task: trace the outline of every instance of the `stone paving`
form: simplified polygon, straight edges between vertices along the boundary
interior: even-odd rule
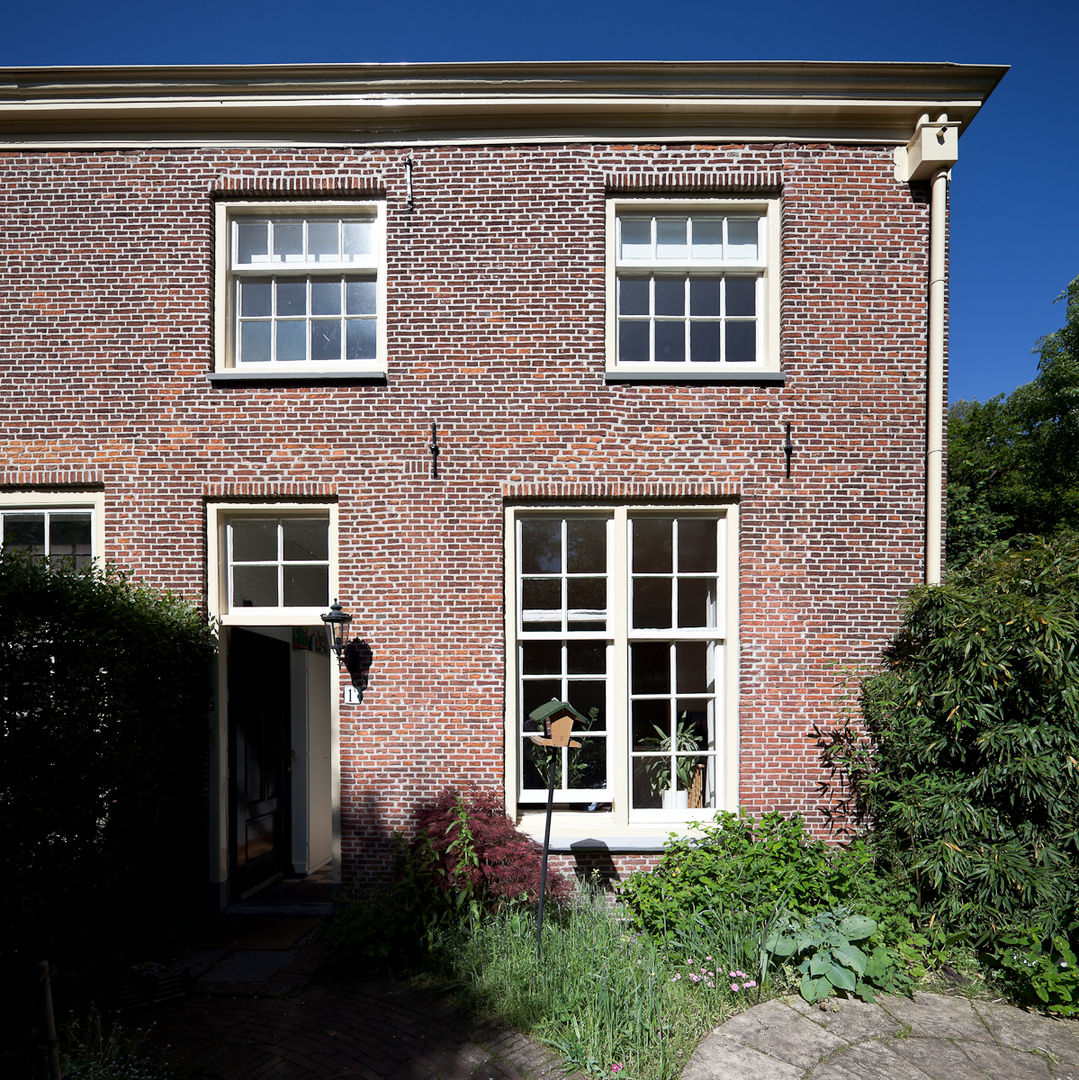
[[[775,999],[730,1019],[705,1038],[683,1072],[681,1080],[927,1080],[1079,1080],[1079,1022],[1054,1020],[1006,1005],[933,994],[917,994],[914,999],[882,996],[875,1005],[855,1000],[829,1001],[825,1009],[809,1005],[800,998]]]
[[[153,1021],[151,1039],[172,1062],[187,1062],[200,1077],[215,1080],[553,1080],[564,1077],[559,1060],[549,1051],[520,1034],[454,1010],[443,993],[397,980],[372,977],[325,978],[313,918],[246,916],[224,922],[183,959],[194,981],[188,998],[158,1005],[136,1022]],[[921,993],[914,998],[880,998],[876,1004],[830,1000],[823,1009],[796,998],[775,999],[729,1019],[703,1040],[682,1074],[681,1080],[1079,1080],[1079,1022],[1054,1020],[1002,1004]]]

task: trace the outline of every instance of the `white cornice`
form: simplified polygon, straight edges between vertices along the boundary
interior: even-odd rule
[[[999,66],[908,63],[784,62],[600,62],[430,64],[0,69],[0,144],[8,147],[234,145],[386,145],[440,142],[641,140],[768,141],[775,140],[906,143],[922,113],[947,113],[963,131],[1007,69]]]

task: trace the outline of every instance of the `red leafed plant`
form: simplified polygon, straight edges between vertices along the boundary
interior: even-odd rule
[[[465,793],[449,788],[433,802],[417,811],[417,851],[430,861],[437,889],[454,895],[455,904],[477,915],[481,909],[498,907],[511,902],[535,902],[539,896],[542,850],[540,845],[517,830],[506,814],[503,800],[494,792],[473,789]],[[568,899],[572,891],[570,883],[562,874],[549,870],[546,883],[547,901]]]

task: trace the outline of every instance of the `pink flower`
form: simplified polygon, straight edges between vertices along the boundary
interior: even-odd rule
[[[615,1074],[619,1073],[624,1067],[622,1063],[616,1063],[611,1065],[610,1071]]]
[[[732,981],[731,986],[731,990],[735,992],[737,992],[739,988],[737,983]]]
[[[753,980],[750,980],[743,983],[742,988],[743,990],[756,987],[757,983]]]

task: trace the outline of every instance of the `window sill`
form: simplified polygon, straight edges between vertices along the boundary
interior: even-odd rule
[[[254,384],[339,382],[343,381],[377,383],[387,383],[387,372],[383,369],[363,369],[357,368],[323,369],[306,368],[302,369],[279,371],[231,369],[209,373],[209,381],[213,384],[237,383]]]
[[[605,371],[605,383],[629,382],[650,383],[730,384],[769,386],[775,385],[782,386],[786,380],[783,372],[765,371],[671,370],[643,370],[609,369]]]

